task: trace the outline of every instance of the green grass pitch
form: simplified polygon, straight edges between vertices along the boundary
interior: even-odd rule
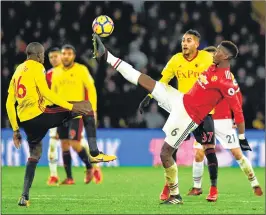
[[[76,184],[72,186],[65,186],[49,187],[45,184],[48,177],[48,167],[38,167],[36,173],[30,196],[31,204],[28,208],[17,206],[17,202],[22,190],[23,179],[24,175],[24,167],[2,167],[2,214],[265,214],[265,196],[260,197],[254,196],[250,185],[245,176],[239,168],[220,168],[218,181],[219,195],[218,201],[214,203],[207,202],[205,199],[209,188],[209,182],[207,168],[205,167],[203,186],[203,195],[195,197],[185,196],[192,183],[192,169],[187,167],[179,167],[179,187],[184,201],[184,205],[160,205],[159,194],[164,183],[163,169],[160,167],[129,167],[103,168],[104,180],[102,184],[98,185],[91,183],[87,185],[83,184],[84,168],[73,167],[73,174]],[[265,169],[261,168],[255,168],[256,174],[263,188],[265,187]],[[59,175],[62,180],[65,176],[63,168],[59,168]]]

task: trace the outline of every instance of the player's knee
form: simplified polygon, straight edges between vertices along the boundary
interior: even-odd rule
[[[160,157],[162,162],[166,161],[171,158],[173,153],[175,149],[171,147],[171,146],[166,143],[165,142],[161,150]]]
[[[202,162],[204,159],[204,150],[201,149],[197,149],[196,152],[195,157],[195,161],[198,162]]]
[[[236,160],[238,160],[242,159],[243,155],[241,149],[239,148],[234,148],[236,149],[231,149],[231,151]]]

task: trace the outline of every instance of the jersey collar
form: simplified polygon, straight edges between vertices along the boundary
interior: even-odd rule
[[[188,59],[183,55],[184,59],[188,61],[189,62],[193,61],[198,55],[198,49],[194,57],[191,59],[190,60]]]

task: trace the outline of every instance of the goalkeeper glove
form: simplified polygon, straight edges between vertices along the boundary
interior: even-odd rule
[[[251,151],[252,151],[252,150],[249,145],[247,139],[246,138],[244,139],[239,139],[240,146],[243,152],[244,151],[249,151],[247,150]]]
[[[144,112],[144,108],[148,107],[150,102],[152,98],[148,95],[142,100],[142,101],[139,106],[139,108],[138,108],[141,114]]]

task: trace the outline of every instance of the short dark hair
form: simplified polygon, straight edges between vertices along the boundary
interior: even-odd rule
[[[37,42],[32,42],[28,44],[26,48],[26,52],[27,56],[35,54],[39,54],[41,53],[41,49],[44,48],[43,45]]]
[[[48,54],[52,52],[60,52],[60,48],[56,47],[54,47],[50,49],[48,53]]]
[[[66,44],[62,46],[61,50],[64,49],[72,49],[75,54],[76,54],[76,50],[73,45],[70,44]]]
[[[202,50],[209,52],[216,52],[217,48],[214,46],[207,46],[209,47],[206,47]]]
[[[229,41],[222,41],[220,45],[226,48],[232,55],[230,58],[230,59],[235,58],[238,56],[239,51],[237,47],[233,42]]]
[[[185,34],[190,34],[195,36],[200,40],[201,39],[201,35],[200,34],[197,30],[189,29],[188,32],[187,30]]]

